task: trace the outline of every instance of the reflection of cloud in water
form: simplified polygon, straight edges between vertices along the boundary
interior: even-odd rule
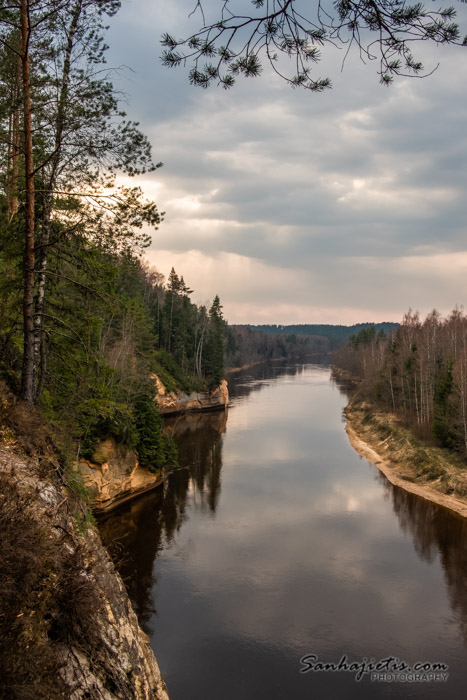
[[[162,659],[177,656],[193,659],[190,679],[198,674],[208,647],[210,668],[216,666],[228,649],[235,659],[251,659],[250,673],[272,654],[284,675],[303,653],[313,651],[331,660],[345,651],[357,658],[370,654],[381,658],[391,652],[410,661],[437,656],[463,677],[459,659],[458,624],[465,630],[467,616],[465,524],[437,507],[391,486],[387,480],[349,447],[339,414],[343,399],[326,380],[325,370],[297,377],[305,397],[281,375],[269,394],[267,383],[246,402],[234,403],[226,430],[225,413],[194,415],[184,420],[171,419],[184,468],[173,474],[162,489],[123,507],[107,527],[108,542],[120,535],[131,560],[122,569],[139,616],[147,630],[150,620],[164,640]],[[288,409],[280,402],[299,396]],[[288,453],[289,464],[277,463]],[[158,617],[152,608],[157,595]],[[443,595],[445,579],[449,597]]]
[[[363,638],[374,635],[374,619],[381,626],[377,644],[398,650],[404,644],[415,649],[436,633],[438,621],[448,613],[445,603],[425,592],[438,584],[436,572],[422,564],[406,573],[405,564],[411,553],[399,545],[398,537],[384,541],[374,531],[362,530],[356,521],[347,517],[336,518],[332,525],[327,517],[318,517],[310,523],[311,533],[302,532],[288,521],[286,529],[268,519],[255,527],[245,525],[218,540],[205,530],[207,560],[217,562],[206,579],[206,564],[202,551],[190,570],[190,582],[205,595],[213,618],[229,619],[232,623],[228,633],[266,643],[277,637],[290,649],[294,648],[298,655],[305,645],[319,642],[314,632],[329,627],[329,620],[339,620],[342,647],[354,649],[356,641],[365,629]],[[388,569],[382,556],[372,556],[382,545],[390,550],[397,545],[399,565],[395,567],[392,555],[387,557]],[[425,596],[430,615],[420,629],[418,611],[421,596]],[[336,639],[335,625],[330,631],[330,639]]]
[[[438,583],[437,572],[420,561],[415,572],[405,564],[411,557],[411,543],[400,539],[399,529],[388,502],[382,519],[379,485],[371,481],[366,490],[355,491],[352,502],[359,500],[359,515],[364,511],[364,521],[348,509],[349,495],[344,483],[335,483],[331,498],[321,500],[317,494],[318,507],[298,488],[281,518],[281,500],[273,495],[268,506],[263,502],[255,509],[241,498],[225,502],[215,530],[199,521],[195,535],[200,543],[197,560],[190,563],[190,583],[209,604],[210,616],[231,619],[229,634],[248,638],[260,643],[269,643],[273,635],[279,635],[282,643],[299,651],[304,644],[315,640],[315,630],[329,629],[329,619],[341,619],[342,637],[351,649],[355,644],[355,631],[361,629],[372,635],[374,618],[379,619],[383,628],[382,639],[399,650],[402,639],[410,646],[419,646],[421,631],[410,611],[418,609],[417,600]],[[442,601],[433,602],[429,599],[431,619],[433,623],[448,612]],[[300,616],[308,621],[305,639],[303,628],[297,629]],[[423,635],[430,633],[430,621],[426,622]],[[302,528],[304,521],[309,525],[307,531]]]

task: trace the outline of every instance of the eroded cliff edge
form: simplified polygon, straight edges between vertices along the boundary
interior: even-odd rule
[[[157,392],[155,398],[159,408],[161,415],[167,415],[185,412],[227,408],[229,401],[229,397],[227,381],[224,379],[218,387],[212,391],[186,393],[181,391],[177,392],[172,391],[168,391],[161,380],[157,375],[153,375]]]
[[[165,468],[160,468],[153,472],[140,466],[135,452],[116,442],[112,437],[99,443],[91,459],[81,458],[74,463],[74,468],[81,473],[85,485],[89,492],[91,506],[96,514],[108,512],[128,500],[160,485],[165,477]],[[154,375],[156,390],[155,400],[158,405],[159,411],[164,417],[177,416],[181,414],[217,411],[225,412],[228,406],[229,400],[227,381],[223,380],[219,386],[213,391],[190,393],[168,391],[158,376]]]
[[[116,442],[113,438],[108,438],[100,443],[92,460],[81,458],[74,466],[81,474],[85,485],[88,489],[93,510],[97,513],[105,513],[126,501],[151,489],[156,487],[162,483],[165,473],[164,468],[152,472],[140,466],[135,452]]]
[[[100,540],[97,530],[92,524],[80,499],[73,495],[79,488],[79,482],[73,481],[72,473],[65,473],[45,438],[40,451],[24,449],[12,433],[0,427],[0,559],[2,563],[0,575],[0,696],[15,698],[68,698],[78,700],[82,698],[168,700],[166,689],[148,639],[139,626],[124,586]]]

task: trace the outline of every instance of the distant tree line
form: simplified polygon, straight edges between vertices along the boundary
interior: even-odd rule
[[[467,315],[457,308],[444,320],[435,309],[422,321],[417,313],[409,311],[396,331],[389,334],[377,331],[376,327],[363,330],[351,337],[349,343],[335,354],[333,363],[361,380],[357,393],[360,397],[397,414],[409,424],[419,436],[434,439],[442,446],[467,454]]]
[[[246,326],[240,325],[228,325],[226,332],[226,367],[232,369],[259,362],[278,359],[302,360],[313,355],[325,355],[330,349],[330,341],[324,337],[279,333],[269,333]]]
[[[272,324],[256,325],[250,325],[246,326],[253,330],[258,330],[268,334],[293,334],[298,336],[309,335],[327,338],[330,342],[330,349],[337,348],[348,340],[353,335],[366,328],[375,327],[376,330],[384,330],[385,334],[397,329],[398,323],[386,322],[376,324],[368,322],[349,326],[343,325],[321,324],[305,324],[283,325]]]

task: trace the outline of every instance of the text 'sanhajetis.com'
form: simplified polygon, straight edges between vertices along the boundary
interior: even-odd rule
[[[302,666],[300,670],[302,674],[319,672],[336,673],[348,672],[354,675],[355,681],[359,682],[364,678],[368,676],[372,682],[428,683],[433,682],[446,682],[449,676],[447,663],[433,661],[420,661],[410,664],[396,657],[390,656],[378,660],[365,657],[359,661],[349,661],[347,655],[343,655],[338,662],[321,662],[316,654],[307,654],[300,659]]]

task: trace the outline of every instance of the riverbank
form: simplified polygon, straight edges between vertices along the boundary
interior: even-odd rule
[[[44,420],[38,411],[19,402],[4,389],[0,394],[0,560],[2,564],[0,575],[0,697],[83,700],[90,697],[111,700],[168,700],[166,688],[147,636],[140,628],[124,585],[100,539],[87,505],[85,489],[79,475],[66,465],[64,456],[59,455]]]
[[[392,414],[384,412],[367,403],[351,401],[343,412],[347,420],[346,429],[351,445],[361,456],[370,461],[386,476],[391,483],[432,502],[447,508],[463,517],[467,517],[467,465],[460,457],[448,450],[418,441],[409,428],[404,426],[398,418]]]

